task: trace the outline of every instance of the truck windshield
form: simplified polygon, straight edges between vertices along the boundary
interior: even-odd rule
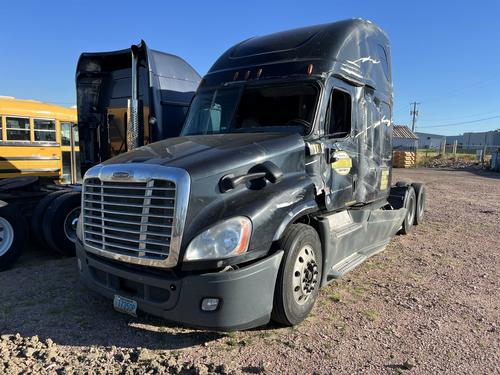
[[[256,132],[286,132],[307,134],[311,128],[318,95],[318,88],[312,84],[299,83],[295,84],[259,86],[244,86],[203,90],[196,95],[191,105],[190,110],[182,131],[181,135],[220,134],[225,133]]]

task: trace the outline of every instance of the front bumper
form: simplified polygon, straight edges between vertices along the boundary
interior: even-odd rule
[[[145,272],[102,259],[86,252],[82,244],[77,240],[76,251],[80,265],[80,278],[91,289],[109,298],[113,298],[115,294],[136,300],[140,310],[180,324],[204,329],[225,330],[247,329],[269,323],[271,313],[276,279],[282,257],[283,251],[276,252],[270,256],[242,268],[226,272],[195,274],[177,276],[173,274],[159,275]],[[219,306],[216,311],[208,312],[201,310],[201,302],[203,298],[220,298]]]

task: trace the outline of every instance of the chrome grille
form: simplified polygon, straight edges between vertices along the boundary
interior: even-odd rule
[[[85,178],[82,197],[84,243],[94,249],[138,259],[137,264],[143,260],[164,261],[169,257],[172,237],[175,227],[176,185],[174,181],[158,179],[149,179],[145,181],[104,181],[97,177]]]

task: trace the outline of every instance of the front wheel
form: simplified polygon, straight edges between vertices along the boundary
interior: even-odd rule
[[[318,296],[322,272],[322,254],[321,243],[317,233],[313,228],[305,224],[292,224],[285,232],[279,243],[280,248],[285,252],[276,282],[272,315],[273,321],[289,326],[298,324],[306,318],[312,309]]]

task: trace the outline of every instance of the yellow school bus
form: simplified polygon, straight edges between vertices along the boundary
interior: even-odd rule
[[[76,183],[80,178],[79,146],[76,109],[73,109],[32,100],[25,100],[0,96],[0,179],[28,175],[52,178],[55,181],[63,183]]]

